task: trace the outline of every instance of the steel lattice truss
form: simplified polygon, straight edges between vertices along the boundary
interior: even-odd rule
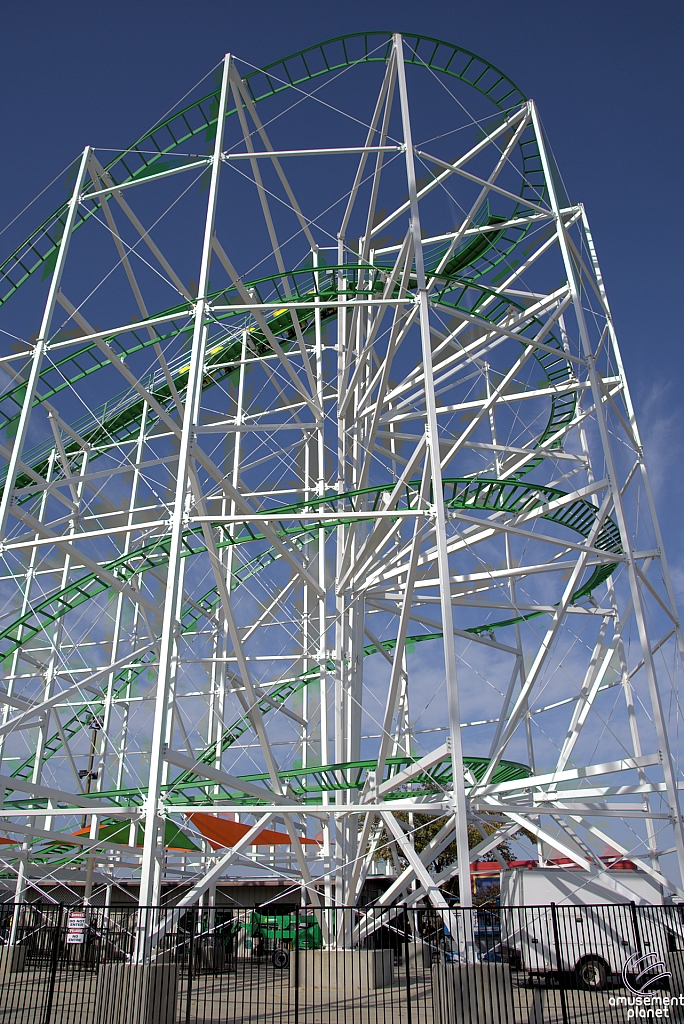
[[[444,900],[440,885],[458,874],[463,903],[469,902],[469,866],[523,828],[539,841],[539,856],[562,856],[607,879],[603,854],[627,855],[670,890],[680,891],[684,853],[675,751],[682,638],[632,407],[585,211],[567,198],[533,103],[489,63],[448,43],[381,33],[335,39],[260,71],[225,58],[210,89],[111,161],[88,147],[73,169],[70,199],[2,266],[2,304],[26,294],[26,338],[45,307],[37,336],[3,354],[0,630],[3,861],[20,897],[59,868],[139,878],[141,904],[156,903],[163,880],[191,882],[182,900],[190,904],[230,873],[261,872],[346,904],[355,903],[380,843],[402,859],[399,877],[380,902]],[[440,833],[420,855],[411,838],[412,813],[444,819]],[[231,846],[207,842],[208,817],[217,811],[241,824]],[[437,873],[434,859],[455,840],[459,860]],[[281,832],[280,845],[253,845],[264,828]],[[469,850],[468,822],[481,831],[482,843]]]

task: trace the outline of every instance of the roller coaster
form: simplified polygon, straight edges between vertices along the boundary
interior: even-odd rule
[[[97,902],[134,883],[141,905],[214,900],[218,883],[234,876],[284,882],[296,902],[354,905],[379,862],[395,873],[382,901],[471,902],[470,864],[519,841],[543,863],[561,856],[610,883],[605,851],[635,863],[669,892],[683,895],[684,852],[677,753],[682,636],[640,439],[587,215],[567,194],[533,102],[489,62],[455,45],[421,36],[379,32],[341,36],[257,70],[229,54],[169,116],[114,158],[88,145],[66,176],[67,199],[0,266],[0,313],[16,342],[0,353],[0,531],[0,719],[2,875],[18,901],[84,879],[83,898]],[[431,819],[441,826],[429,843],[420,834]]]

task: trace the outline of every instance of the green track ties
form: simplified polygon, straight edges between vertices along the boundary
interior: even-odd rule
[[[126,170],[122,176],[114,176],[118,183],[143,177],[164,167],[161,157],[212,126],[211,110],[216,94],[211,94],[152,129],[124,158],[117,158],[108,165],[113,172],[118,164]],[[416,50],[426,42],[432,47],[426,63],[432,68],[471,83],[505,111],[522,102],[525,98],[504,75],[482,62],[484,68],[473,78],[468,78],[469,70],[478,58],[453,46],[423,37],[407,36],[405,40],[414,42]],[[454,273],[463,273],[470,268],[469,280],[459,285],[452,281],[442,288],[440,305],[457,310],[461,301],[465,310],[483,316],[481,306],[488,300],[487,312],[493,309],[498,313],[514,304],[482,288],[475,302],[467,302],[467,295],[473,291],[473,280],[501,262],[526,234],[526,228],[513,240],[504,232],[494,232],[473,240],[480,243],[482,237],[496,238],[496,242],[481,253],[475,253],[475,247],[471,248],[472,262],[454,266]],[[15,644],[11,650],[0,655],[0,661],[59,618],[79,605],[109,589],[95,576],[84,575],[70,586],[46,599],[0,634],[0,640],[5,639]],[[519,492],[514,483],[503,485],[496,481],[478,481],[466,480],[454,480],[450,500],[454,508],[484,508],[518,514],[524,501],[533,503],[529,485],[521,485],[529,490]],[[384,56],[368,57],[370,39],[376,40],[386,34],[379,33],[340,37],[345,47],[345,64],[328,62],[327,52],[337,40],[331,40],[270,66],[271,70],[286,67],[291,84],[296,85],[357,61],[351,50],[347,51],[346,41],[363,39],[368,62],[386,60],[387,48]],[[108,364],[93,344],[60,361],[59,366],[75,373],[66,379],[51,365],[41,376],[41,396],[37,403],[49,399],[60,391],[85,378]],[[30,266],[17,256],[17,265],[24,276],[16,283],[7,270],[12,257],[0,269],[0,280],[3,274],[11,286],[10,291],[0,298],[0,305],[32,274],[41,266],[45,268],[56,254],[59,226],[64,215],[64,207],[51,218],[31,238],[27,244],[36,262]],[[139,412],[127,392],[108,403],[109,414],[103,426],[90,426],[93,441],[104,440],[108,434],[121,441],[133,437],[139,425]],[[154,551],[149,555],[135,552],[125,558],[116,558],[105,566],[126,582],[151,567],[163,565],[168,555],[167,540],[163,538],[153,544]],[[552,397],[551,417],[537,444],[541,445],[564,424],[571,421],[576,407],[575,397],[567,394]],[[554,339],[550,344],[559,344],[559,358],[543,352],[537,356],[538,360],[551,384],[569,383],[572,377],[569,365],[563,358],[559,343]],[[247,76],[249,89],[257,102],[290,87],[276,81],[278,74],[269,76],[266,69]],[[352,509],[363,519],[363,500],[366,495],[373,495],[372,509],[376,509],[386,488],[368,488],[350,495],[332,495],[320,500],[327,506],[335,509],[340,498],[349,500]],[[523,195],[529,195],[538,200],[533,179],[538,153],[533,139],[522,139],[521,148],[524,154]],[[210,591],[196,603],[202,610],[190,607],[183,615],[183,630],[190,632],[204,615],[211,616],[219,604],[218,595]],[[19,384],[0,398],[0,428],[9,426],[16,418],[26,385]],[[117,338],[107,338],[108,343],[123,357],[166,338],[178,337],[187,332],[188,327],[178,323],[167,335],[149,339],[134,337],[135,345],[122,345]],[[280,557],[269,548],[235,571],[231,584],[233,588]],[[595,513],[578,508],[565,519],[562,512],[544,517],[588,535]],[[616,564],[598,566],[589,579],[573,596],[573,602],[590,593],[614,571]],[[603,527],[595,546],[620,552],[618,528],[610,521]],[[382,285],[377,268],[357,268],[358,274],[371,272],[369,284],[362,289],[351,287],[347,294],[375,294]],[[270,327],[283,338],[294,334],[291,314],[287,312],[279,318],[273,317]],[[317,668],[304,674],[307,678],[284,682],[282,687],[283,701],[313,678],[317,678]],[[487,632],[546,613],[537,612],[500,622],[469,628],[470,632]],[[295,528],[279,530],[282,536],[305,538],[319,528],[300,523]],[[187,557],[205,550],[198,538],[198,532],[184,538],[184,553]],[[326,72],[311,71],[302,55],[315,52],[323,55]],[[232,369],[215,371],[208,365],[204,384],[207,388],[230,375]],[[289,76],[289,67],[298,55],[303,59],[306,72],[304,79]],[[406,506],[415,507],[420,483],[412,480],[406,487]],[[169,412],[172,407],[169,395],[164,395],[159,374],[150,384]],[[125,670],[126,678],[118,692],[122,692],[147,668],[143,666]],[[362,773],[365,762],[354,765],[325,766],[317,769],[318,773],[348,771],[355,767]],[[263,536],[249,529],[237,543],[264,541]],[[80,227],[101,205],[93,200],[92,209],[80,213],[76,228]],[[528,472],[542,461],[540,457],[528,461],[516,477]],[[182,385],[187,378],[187,368],[178,367],[174,382]],[[408,638],[411,644],[437,638],[442,634],[431,634]],[[155,146],[159,155],[149,159],[136,150]],[[489,70],[495,70],[494,83],[486,88],[480,86]],[[311,297],[312,292],[299,288],[300,278],[290,275],[295,280],[297,296]],[[72,720],[74,735],[83,725],[77,713]],[[450,70],[464,54],[468,61],[458,70]],[[226,345],[219,355],[225,361],[230,359],[230,346]],[[257,346],[266,342],[252,329],[252,340]],[[436,61],[440,47],[446,48],[448,59]],[[331,287],[316,294],[333,298],[336,293]],[[199,127],[189,120],[191,111],[200,115]],[[260,283],[272,286],[275,282],[280,295],[280,285],[271,278],[264,278]],[[215,294],[216,300],[221,296],[229,303],[229,290],[224,290]],[[266,91],[259,94],[257,83],[264,80],[268,82]],[[32,481],[25,476],[21,480],[21,486],[30,489]],[[165,131],[172,142],[163,146],[160,138]],[[51,750],[60,749],[53,736],[48,742]],[[237,315],[228,313],[218,319],[229,321]],[[187,307],[176,307],[180,316],[188,313]],[[45,460],[42,454],[36,472],[44,468]],[[465,252],[466,246],[453,256],[453,260]],[[308,320],[304,317],[302,327],[306,334]],[[415,57],[408,61],[420,64],[422,58]],[[522,332],[519,339],[524,345],[526,335]],[[263,713],[275,710],[268,704]],[[66,450],[69,455],[76,453],[73,447]],[[182,131],[175,131],[182,121],[184,126]],[[454,303],[450,290],[458,294]],[[393,643],[397,641],[384,641],[382,646]],[[228,731],[239,728],[236,722]],[[48,243],[47,249],[40,244],[44,241]],[[271,698],[277,690],[271,690],[269,694]],[[308,501],[305,508],[314,507]],[[327,665],[329,672],[335,668]]]
[[[286,90],[357,63],[385,63],[392,33],[380,32],[340,36],[304,50],[248,74],[244,80],[253,100],[258,103]],[[216,120],[216,110],[212,113],[211,106],[216,103],[217,93],[213,92],[174,114],[157,125],[127,150],[112,159],[105,167],[116,184],[137,180],[160,168],[165,162],[163,158],[198,135],[211,130]],[[464,81],[486,96],[500,110],[507,112],[525,102],[525,95],[498,69],[472,54],[452,44],[428,37],[409,35],[404,37],[410,48],[415,51],[426,41],[435,51],[451,55],[447,61],[422,60],[407,52],[407,63],[426,64],[430,69]],[[6,287],[0,298],[0,305],[7,301],[30,276],[40,269],[44,270],[56,256],[59,229],[66,214],[66,202],[0,265],[0,281],[5,281]],[[522,138],[520,146],[523,167],[521,197],[539,201],[537,190],[526,179],[537,169],[538,149],[535,138]],[[378,40],[379,48],[372,56],[362,50],[357,57],[329,60],[337,43],[371,39]],[[315,53],[322,57],[323,70],[306,72],[291,79],[289,70],[298,60],[305,61],[304,55]],[[80,206],[74,230],[79,228],[101,209],[101,201],[96,199]],[[474,82],[454,63],[467,55],[468,62],[479,61],[485,70]],[[507,249],[503,245],[495,262],[485,261],[486,270],[505,259],[524,233]],[[494,74],[494,84],[480,87],[483,77],[490,69]],[[155,149],[158,155],[150,158],[143,150]],[[234,108],[228,111],[228,117],[237,113]]]
[[[528,505],[535,494],[538,503],[543,504],[565,495],[560,489],[525,483],[501,483],[495,479],[445,478],[443,482],[447,508],[465,507],[518,514],[524,500]],[[577,500],[543,517],[587,536],[597,512],[596,507],[584,499]],[[311,510],[327,505],[333,506],[363,495],[392,491],[392,484],[379,488],[367,488],[342,494],[329,495],[286,506],[281,509],[283,513],[304,509]],[[32,629],[31,636],[35,636],[48,622],[41,625],[29,625],[30,619],[38,610],[34,609],[1,632],[0,639],[13,639],[13,645],[0,656],[0,660],[6,658],[31,637],[22,633],[22,628]],[[587,581],[571,596],[573,604],[587,596],[611,575],[619,563],[612,562],[595,568]],[[619,530],[610,518],[604,524],[596,539],[595,546],[606,551],[621,553]],[[235,574],[234,587],[279,557],[270,548],[242,567]],[[487,633],[546,614],[542,612],[532,612],[499,622],[469,628],[465,631],[477,634]],[[48,608],[55,600],[68,611],[91,595],[89,590],[78,590],[82,600],[68,602],[64,595],[72,592],[72,585],[62,592],[46,599],[42,604]],[[108,566],[127,564],[132,575],[136,558],[142,565],[147,549],[120,557]],[[419,493],[420,481],[409,481],[406,488],[407,504],[410,508],[410,495]],[[218,595],[212,600],[210,591],[199,601],[206,602],[210,614],[219,602]],[[191,617],[197,610],[191,609],[182,620],[194,629],[197,619]],[[300,531],[300,538],[305,537],[318,527],[304,526]],[[108,588],[94,576],[90,581],[101,586],[99,593]],[[155,551],[163,550],[159,541],[148,546]],[[428,637],[421,635],[411,639],[415,644]],[[284,530],[283,535],[292,536],[292,531]],[[240,543],[239,538],[232,538],[230,543]],[[49,621],[55,621],[60,615],[54,615]],[[334,529],[337,524],[333,523],[326,529]],[[205,549],[197,547],[192,553]],[[17,772],[30,762],[26,761]],[[215,753],[216,744],[210,749]]]
[[[317,765],[279,771],[277,776],[285,782],[295,798],[318,802],[322,793],[349,789],[363,790],[369,770],[373,771],[377,765],[375,758],[337,764]],[[167,802],[186,804],[190,801],[199,808],[205,803],[213,803],[213,796],[201,791],[217,787],[215,780],[193,779],[181,783],[177,779],[163,787]],[[452,758],[447,754],[444,761],[412,780],[412,784],[420,785],[428,782],[449,790],[452,782]],[[527,765],[511,761],[501,761],[497,767],[492,780],[493,784],[529,777],[531,771]],[[140,805],[145,795],[145,788],[128,788],[116,791],[106,791],[96,795],[98,800],[122,797],[130,801],[126,806]],[[406,767],[417,762],[419,758],[405,755],[386,759],[386,778],[390,778]],[[464,756],[464,766],[478,781],[482,779],[489,763],[488,758]],[[222,789],[222,798],[229,798],[234,805],[259,803],[252,797]],[[238,777],[246,782],[261,783],[268,789],[270,781],[269,773],[255,773]],[[200,797],[192,798],[176,790],[194,788],[200,791]],[[403,793],[388,794],[388,799],[401,799]],[[117,808],[112,806],[114,814]]]
[[[133,439],[137,434],[145,405],[138,395],[127,391],[107,403],[110,413],[102,409],[74,424],[74,428],[94,449],[92,457],[97,455],[97,445],[111,438],[119,442]],[[68,375],[69,365],[79,366],[78,360],[84,353],[94,361],[89,373],[110,364],[93,343],[60,360],[60,376],[45,392],[42,387],[52,377],[54,368],[49,366],[41,375],[41,390],[34,404],[39,405],[83,377],[81,371]],[[209,348],[204,383],[205,390],[229,376],[235,371],[231,360],[239,360],[240,345],[231,337]],[[500,303],[500,296],[478,285],[451,283],[437,296],[440,304],[456,310],[464,294],[472,297],[463,308],[470,310],[481,301],[493,299]],[[0,429],[10,430],[18,420],[20,404],[25,390],[25,383],[16,384],[0,397]],[[562,399],[561,421],[569,423],[574,415],[576,398],[573,392],[568,406],[568,395],[552,396],[549,420],[536,444],[542,446],[558,429],[557,400]],[[171,332],[151,339],[131,332],[134,344],[125,345],[110,337],[110,342],[123,357],[183,333],[186,327],[175,325]],[[171,416],[175,416],[175,404],[162,370],[143,383]],[[49,466],[48,457],[54,445],[51,437],[24,455],[24,461],[40,475],[45,476]],[[280,340],[289,343],[294,336],[290,311],[285,318],[277,312],[270,315],[270,325],[273,332],[287,335]],[[187,357],[180,355],[170,369],[178,390],[182,392],[187,381]],[[22,503],[33,501],[32,479],[25,473],[17,477],[17,487],[28,492],[18,500]],[[261,299],[272,286],[275,279],[271,276],[248,283]],[[257,351],[271,351],[260,329],[252,327],[249,332]],[[63,442],[67,457],[79,455],[81,448],[71,437],[64,436]],[[287,275],[296,284],[306,276],[315,284],[312,268],[304,268]],[[330,268],[333,273],[343,268],[352,285],[361,268],[352,265]],[[530,472],[542,460],[530,459],[517,474],[517,478]],[[305,312],[299,321],[305,334],[313,322],[312,317]],[[329,289],[305,290],[307,296],[337,295]],[[212,301],[224,296],[228,305],[232,291],[224,289],[211,294]],[[564,360],[564,380],[572,380],[571,368]],[[557,345],[562,354],[561,342],[551,333],[546,342]],[[236,314],[228,312],[216,316],[219,321],[231,320]],[[323,320],[336,316],[335,308],[322,311]],[[543,370],[545,353],[535,355]],[[522,308],[507,299],[506,307]],[[537,329],[543,325],[534,319],[531,326]],[[6,476],[5,468],[0,474],[0,483]],[[169,312],[174,313],[180,308],[174,305]],[[378,278],[377,290],[384,287]],[[210,373],[213,365],[222,367]],[[449,301],[443,298],[449,290]],[[474,304],[472,294],[478,297]]]

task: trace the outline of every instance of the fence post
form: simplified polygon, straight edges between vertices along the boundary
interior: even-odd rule
[[[295,1022],[299,1021],[299,997],[300,967],[299,949],[300,921],[299,919],[300,909],[298,904],[296,907],[295,922],[294,961],[294,992],[295,1014]]]
[[[557,908],[555,902],[551,902],[551,911],[552,923],[556,956],[556,963],[560,993],[562,1020],[563,1024],[567,1024],[568,1020],[566,998],[565,984],[560,949],[560,941],[557,914]]]
[[[412,1024],[411,978],[410,976],[409,945],[409,912],[408,905],[404,905],[404,948],[406,981],[407,1009],[407,1024]]]
[[[54,998],[54,989],[55,989],[61,939],[63,907],[59,904],[56,922],[55,934],[52,947],[51,966],[47,1003],[44,1020],[44,1024],[49,1024],[51,1018]]]
[[[194,941],[196,925],[196,908],[192,907],[190,911],[190,928],[187,981],[186,1002],[186,1014],[185,1016],[186,1024],[189,1024],[192,992],[193,971],[194,963]]]
[[[633,928],[635,936],[637,949],[640,957],[642,954],[642,943],[637,911],[635,901],[630,901],[630,908]]]

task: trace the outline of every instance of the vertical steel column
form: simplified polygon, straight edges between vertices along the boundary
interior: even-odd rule
[[[231,62],[231,56],[227,54],[224,60],[214,148],[197,299],[196,303],[191,357],[178,462],[175,497],[171,521],[171,540],[164,608],[151,754],[148,794],[145,810],[145,834],[142,859],[139,901],[141,906],[157,905],[159,898],[159,872],[155,870],[160,844],[158,834],[160,827],[159,806],[164,764],[164,748],[170,682],[174,676],[179,625],[177,615],[182,541],[185,521],[191,496],[189,470],[192,457],[191,450],[200,411],[203,369],[207,334],[206,321],[207,296],[220,171]]]
[[[301,639],[302,655],[298,672],[302,674],[309,670],[312,639],[311,620],[313,616],[313,601],[318,596],[310,593],[311,588],[307,582],[303,580],[302,595]],[[298,695],[294,708],[306,723],[300,727],[301,744],[301,763],[303,768],[308,766],[311,729],[309,709],[308,687],[304,686]],[[314,438],[306,428],[302,432],[303,464],[303,497],[305,501],[310,501],[313,493],[311,461],[311,449]],[[302,546],[302,561],[310,572],[313,559],[311,553],[315,546],[315,540],[309,539]],[[296,313],[293,319],[297,320],[300,314]]]
[[[423,362],[425,378],[426,432],[428,454],[432,479],[435,539],[440,590],[440,605],[444,639],[444,651],[453,772],[453,787],[456,816],[456,831],[460,901],[462,906],[472,906],[465,783],[460,723],[460,717],[450,580],[438,428],[434,387],[430,330],[428,293],[424,267],[409,107],[401,35],[396,33],[394,37],[411,215],[410,214],[417,282]]]
[[[217,610],[217,634],[214,648],[216,655],[222,659],[217,669],[219,682],[218,690],[214,697],[215,750],[214,767],[220,771],[222,763],[222,736],[224,728],[223,719],[225,708],[227,684],[227,660],[229,633],[228,626],[221,602]],[[237,389],[232,458],[232,487],[238,490],[243,434],[241,428],[244,421],[245,397],[245,381],[247,350],[247,330],[242,330],[240,363]],[[235,551],[234,545],[230,544],[221,551],[223,565],[225,569],[227,591],[231,594]],[[234,498],[227,502],[225,496],[222,501],[222,512],[234,516],[238,513]],[[229,536],[233,539],[238,528],[236,524],[231,523],[229,527]],[[217,795],[221,788],[217,785],[214,791]]]
[[[546,146],[535,104],[531,101],[530,108],[551,207],[556,221],[558,242],[564,263],[596,410],[596,418],[605,459],[606,471],[622,543],[627,559],[627,568],[631,593],[650,697],[655,728],[663,763],[663,773],[681,877],[684,882],[684,834],[677,785],[647,627],[643,598],[637,577],[634,555],[623,505],[612,446],[605,417],[602,391],[599,383],[593,351],[582,304],[580,276],[568,244]]]
[[[623,383],[623,397],[627,409],[630,427],[639,448],[639,470],[642,478],[659,554],[664,584],[668,595],[672,611],[676,618],[675,626],[680,657],[684,660],[684,637],[678,612],[668,563],[665,551],[649,478],[644,458],[641,438],[633,407],[630,390],[624,371],[621,353],[595,248],[588,221],[584,208],[581,204],[581,219],[592,267],[605,309],[612,348],[618,371]]]
[[[102,769],[98,778],[97,791],[104,789],[104,780],[107,756],[112,744],[109,739],[116,673],[112,672],[108,678],[104,704],[100,748],[98,754]],[[143,402],[140,425],[135,452],[135,464],[131,485],[129,509],[127,519],[127,526],[134,526],[135,510],[141,476],[140,466],[143,460],[148,409],[147,402]],[[118,658],[122,639],[122,627],[124,608],[124,594],[117,595],[113,629],[111,661],[115,663]],[[123,553],[127,555],[131,551],[132,532],[125,535]]]
[[[22,855],[19,861],[15,886],[15,903],[19,904],[25,900],[26,879],[30,844],[26,839],[22,844]],[[33,545],[25,577],[25,583],[21,607],[22,617],[30,606],[31,587],[35,585],[35,575],[40,549]],[[22,648],[18,647],[12,658],[7,695],[13,696],[21,658]],[[42,495],[38,516],[39,522],[44,520],[47,503],[47,490]],[[19,916],[15,914],[12,920],[9,943],[14,944]],[[50,481],[54,472],[55,454],[51,453],[46,479]],[[7,734],[0,736],[0,767],[2,764]],[[7,723],[12,706],[7,704],[3,710],[1,721],[3,725]],[[0,809],[2,809],[7,791],[3,788],[0,794]],[[34,539],[39,540],[39,534],[35,534]]]
[[[79,198],[83,187],[91,152],[89,145],[84,150],[69,205],[54,272],[52,277],[38,337],[35,343],[31,368],[26,385],[26,390],[17,428],[17,432],[9,461],[0,507],[0,537],[6,538],[7,528],[7,520],[16,478],[30,422],[32,407],[45,353],[55,307],[61,284],[62,277],[79,202]]]
[[[326,532],[323,522],[317,534],[318,581],[323,595],[318,598],[318,661],[320,677],[319,686],[319,718],[320,740],[319,763],[329,764],[328,679],[326,572]],[[326,490],[325,465],[325,432],[322,323],[320,297],[320,275],[316,272],[315,345],[315,359],[317,390],[317,399],[323,413],[317,426],[317,496],[323,498]],[[331,850],[331,830],[329,819],[322,825],[324,865],[324,906],[329,907],[332,903]],[[314,269],[319,266],[319,252],[311,252]],[[329,793],[325,790],[322,794],[323,805],[329,804]]]

